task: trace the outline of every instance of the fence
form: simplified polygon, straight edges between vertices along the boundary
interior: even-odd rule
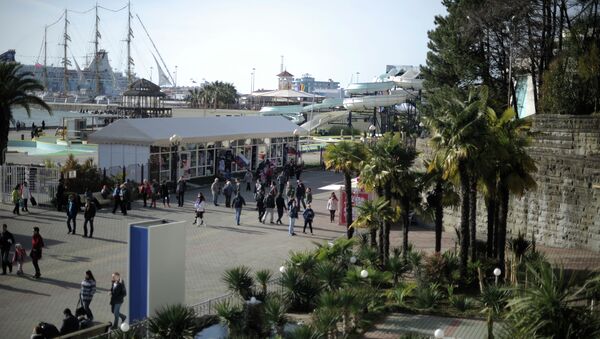
[[[28,182],[28,187],[32,195],[40,205],[51,205],[51,201],[55,196],[56,189],[60,178],[60,170],[57,168],[49,168],[32,166],[14,165],[2,165],[0,168],[0,199],[2,203],[12,203],[11,193],[16,186],[25,182]]]
[[[197,304],[191,305],[190,306],[195,312],[197,316],[212,315],[216,315],[216,305],[223,302],[228,301],[233,304],[241,304],[242,302],[239,297],[230,292],[226,294],[213,298],[207,300]],[[147,317],[146,319],[142,320],[130,325],[129,333],[135,333],[135,338],[153,338],[148,328],[149,324]],[[267,283],[267,292],[272,293],[283,294],[283,287],[278,283],[278,279],[273,279]],[[90,338],[91,339],[108,339],[116,336],[111,332]]]

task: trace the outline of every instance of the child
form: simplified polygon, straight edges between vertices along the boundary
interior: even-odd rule
[[[23,273],[23,264],[26,256],[26,252],[25,250],[19,242],[15,246],[15,252],[13,258],[13,263],[17,263],[18,268],[17,271],[17,275],[22,275]]]
[[[193,224],[196,225],[197,223],[198,218],[200,218],[201,222],[198,226],[202,225],[203,223],[203,215],[205,211],[205,199],[202,193],[198,193],[197,199],[194,205],[196,210],[196,215],[195,220]]]

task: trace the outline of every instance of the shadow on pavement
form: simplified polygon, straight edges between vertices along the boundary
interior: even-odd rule
[[[31,290],[26,289],[22,289],[7,285],[1,284],[0,285],[0,290],[3,290],[7,292],[14,292],[27,294],[31,294],[43,296],[50,296],[52,295],[38,292]],[[27,278],[27,275],[23,277]],[[28,280],[32,280],[34,279],[30,279]]]
[[[266,234],[266,232],[249,230],[241,228],[224,226],[206,226],[209,228],[219,229],[222,230],[235,232],[249,234],[255,234],[259,235]],[[249,225],[243,225],[244,227]],[[242,227],[242,225],[239,226]]]

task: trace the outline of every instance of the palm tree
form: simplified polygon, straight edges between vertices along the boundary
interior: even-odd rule
[[[435,228],[435,253],[441,253],[441,244],[443,225],[444,207],[455,206],[459,198],[450,180],[444,179],[441,164],[438,164],[431,160],[424,160],[424,164],[428,171],[421,177],[422,185],[426,193],[426,197],[427,209],[433,210]]]
[[[530,139],[526,132],[531,128],[531,123],[523,119],[515,119],[515,113],[513,109],[509,107],[499,118],[493,110],[489,110],[488,115],[488,119],[493,132],[496,136],[503,155],[499,162],[498,177],[499,212],[498,224],[496,228],[496,248],[498,252],[498,263],[504,273],[507,222],[508,212],[508,206],[511,193],[521,196],[528,190],[536,188],[536,183],[532,175],[537,169],[535,162],[526,151],[526,147],[530,144]]]
[[[410,170],[416,157],[416,153],[412,150],[407,148],[403,145],[401,135],[397,133],[385,133],[377,142],[369,147],[368,159],[362,163],[361,176],[361,184],[373,191],[383,192],[384,199],[391,202],[393,197],[399,202],[402,213],[403,227],[403,248],[408,248],[409,215],[415,195],[416,182],[415,174]],[[384,264],[389,258],[389,236],[391,220],[384,220],[384,232],[383,242]]]
[[[494,339],[493,326],[494,320],[500,313],[503,309],[506,303],[507,298],[509,294],[507,290],[498,287],[494,285],[487,285],[483,290],[480,296],[481,304],[485,307],[482,309],[482,313],[486,313],[488,332],[488,339]]]
[[[514,288],[515,297],[508,301],[508,320],[512,322],[510,325],[524,332],[533,332],[537,337],[560,338],[596,338],[600,336],[600,318],[589,310],[586,303],[592,291],[590,287],[594,280],[599,278],[585,273],[583,276],[576,274],[567,275],[562,268],[558,270],[553,269],[549,263],[541,261],[535,264],[527,264],[528,276],[532,278],[526,287],[521,286]]]
[[[486,122],[484,118],[487,111],[487,89],[484,85],[478,92],[470,89],[466,100],[461,99],[461,94],[455,90],[442,90],[433,94],[430,100],[430,105],[439,111],[424,117],[426,125],[432,129],[433,135],[431,142],[435,150],[435,162],[443,163],[443,178],[448,179],[458,176],[460,180],[461,198],[460,245],[460,269],[462,281],[466,281],[468,254],[470,245],[469,222],[470,200],[472,183],[473,165],[471,161],[481,149],[479,148],[481,136],[485,134]]]
[[[351,227],[353,219],[352,216],[352,189],[351,182],[352,176],[358,174],[361,162],[366,158],[366,152],[364,146],[359,143],[347,141],[342,141],[335,144],[329,144],[326,148],[324,155],[326,169],[344,173],[344,182],[346,198],[346,219],[347,235],[348,239],[352,237],[352,231]]]
[[[10,62],[8,63],[0,62],[0,165],[5,164],[5,154],[7,147],[10,122],[14,122],[12,112],[12,108],[16,106],[24,107],[29,117],[31,113],[31,106],[38,106],[48,111],[51,116],[52,109],[40,98],[31,93],[44,90],[43,85],[35,79],[32,72],[25,72],[21,71],[22,65]]]
[[[252,289],[254,285],[254,280],[250,274],[250,269],[245,266],[238,266],[225,271],[221,280],[227,285],[228,289],[234,293],[239,296],[244,300],[249,300],[253,293]]]
[[[384,266],[384,233],[383,226],[385,223],[394,222],[397,218],[397,213],[391,206],[391,201],[386,200],[384,197],[379,197],[374,200],[368,200],[357,206],[359,215],[352,225],[358,227],[365,227],[370,229],[370,240],[371,246],[377,247],[376,232],[379,228],[379,244],[378,249],[380,264]]]

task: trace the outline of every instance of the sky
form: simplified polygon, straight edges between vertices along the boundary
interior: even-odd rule
[[[308,72],[318,80],[332,79],[345,88],[349,82],[366,82],[385,72],[385,65],[420,65],[425,63],[428,39],[426,33],[434,28],[434,16],[446,14],[440,0],[313,0],[299,1],[277,0],[131,0],[133,37],[132,48],[135,75],[157,82],[158,75],[152,54],[158,58],[136,15],[140,17],[169,70],[179,85],[192,85],[204,81],[231,81],[242,94],[250,91],[253,68],[255,75],[255,89],[275,89],[283,55],[284,67],[297,78]],[[64,29],[64,20],[58,20],[66,8],[69,21],[68,30],[71,40],[68,53],[83,69],[93,52],[94,22],[94,10],[84,13],[95,6],[96,1],[84,0],[0,0],[0,53],[10,49],[16,49],[16,60],[24,64],[43,63],[42,49],[45,25],[56,23],[48,28],[47,43],[48,64],[59,65],[64,50],[60,45]],[[115,11],[127,5],[126,0],[99,0],[99,13],[100,47],[108,51],[112,67],[121,71],[126,69],[127,10]]]

